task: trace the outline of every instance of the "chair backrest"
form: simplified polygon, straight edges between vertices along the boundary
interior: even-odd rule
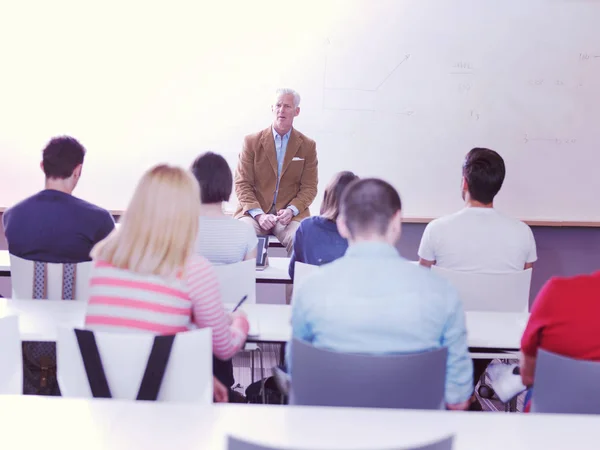
[[[214,266],[219,281],[222,301],[227,304],[237,304],[245,295],[249,296],[245,302],[251,304],[256,303],[256,264],[255,260],[247,260],[238,263]]]
[[[429,444],[409,447],[377,447],[369,444],[369,450],[452,450],[453,446],[454,436],[452,435]],[[275,447],[262,445],[229,436],[227,449],[230,450],[286,450],[301,450],[299,447],[285,447],[285,449],[280,446]],[[302,447],[302,450],[317,450],[316,448],[307,449]],[[357,449],[354,445],[352,449]]]
[[[164,401],[190,402],[208,404],[212,402],[213,394],[212,361],[212,329],[206,328],[177,334],[173,345],[157,400]],[[94,334],[112,397],[119,399],[136,399],[154,340],[154,335],[147,333],[131,333],[95,332]],[[92,394],[75,333],[72,328],[60,328],[58,332],[57,349],[57,375],[62,397],[80,397],[91,398]]]
[[[300,340],[294,339],[291,344],[292,356],[292,368],[290,404],[312,406],[369,407],[422,409],[440,409],[444,404],[444,393],[446,374],[447,348],[441,348],[420,353],[397,355],[372,355],[343,353],[320,349]]]
[[[465,311],[521,312],[527,312],[529,308],[529,299],[532,270],[530,269],[498,274],[492,273],[479,273],[455,271],[432,265],[432,271],[445,279],[458,290]]]
[[[300,286],[305,280],[311,274],[318,270],[318,266],[295,261],[294,266],[294,281],[293,283],[294,287]]]
[[[582,360],[578,360],[563,356],[539,349],[536,364],[533,392],[531,406],[531,412],[551,413],[600,414],[600,362]]]
[[[23,392],[23,378],[22,355],[21,339],[19,329],[18,316],[9,316],[0,319],[0,395],[21,395]]]
[[[34,293],[34,274],[35,262],[23,259],[11,254],[10,257],[11,271],[12,299],[30,299],[35,298]],[[46,293],[46,298],[50,300],[63,300],[63,281],[68,281],[63,276],[67,265],[54,263],[43,263],[45,267]],[[75,265],[74,287],[75,299],[79,301],[87,301],[89,293],[89,277],[92,266],[92,262],[82,262]]]

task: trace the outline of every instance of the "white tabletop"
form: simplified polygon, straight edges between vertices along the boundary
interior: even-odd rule
[[[3,273],[10,272],[10,259],[8,250],[0,250],[0,273]]]
[[[521,338],[529,317],[529,313],[466,312],[466,323],[469,348],[475,348],[505,350],[519,350]],[[291,305],[246,304],[242,307],[247,313],[253,329],[259,328],[257,334],[249,337],[249,340],[259,342],[287,342],[291,337]]]
[[[84,324],[86,303],[78,301],[20,300],[0,299],[0,317],[18,314],[22,340],[55,341],[58,327],[81,328]],[[466,312],[468,344],[471,348],[519,350],[520,342],[529,314],[522,313]],[[247,312],[251,327],[251,334],[248,340],[254,342],[271,342],[276,343],[287,342],[291,337],[291,305],[245,304],[240,308]],[[232,305],[226,305],[230,310]]]
[[[62,300],[63,301],[49,300],[13,300],[4,298],[0,300],[0,317],[3,317],[15,315],[19,316],[19,327],[21,334],[21,339],[25,341],[56,341],[57,331],[58,327],[77,328],[83,328],[87,302]]]
[[[288,272],[290,260],[290,258],[284,257],[268,257],[269,265],[263,271],[256,271],[256,279],[257,283],[268,283],[291,284],[292,282]]]
[[[226,450],[226,436],[231,435],[280,449],[354,449],[401,448],[423,444],[450,434],[456,435],[454,450],[505,450],[509,438],[511,450],[565,449],[576,448],[582,450],[598,448],[596,428],[600,423],[600,416],[513,414],[437,411],[381,410],[353,408],[323,408],[270,405],[217,405],[203,406],[110,400],[93,400],[22,396],[16,397],[0,397],[0,421],[3,430],[0,440],[5,447],[44,448],[50,443],[60,443],[60,449],[140,449],[151,450],[168,448]],[[494,434],[492,430],[501,430],[501,435]]]
[[[269,257],[269,266],[263,270],[260,271],[256,270],[256,279],[257,283],[286,284],[291,284],[291,279],[288,273],[290,258],[284,257]],[[0,276],[10,276],[10,259],[8,250],[0,250]]]

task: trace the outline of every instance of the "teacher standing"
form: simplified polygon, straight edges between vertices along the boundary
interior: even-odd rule
[[[252,225],[257,234],[274,234],[286,249],[289,257],[292,250],[295,233],[301,220],[310,215],[309,208],[317,194],[318,175],[316,145],[314,141],[293,128],[293,122],[300,112],[300,95],[292,89],[278,89],[276,93],[276,101],[271,107],[274,118],[271,126],[257,133],[245,137],[235,176],[235,190],[239,204],[235,217]]]

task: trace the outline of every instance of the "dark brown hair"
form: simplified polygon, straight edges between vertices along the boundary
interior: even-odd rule
[[[467,187],[471,198],[483,204],[490,204],[501,188],[505,177],[506,170],[503,158],[496,151],[485,148],[474,148],[467,154],[463,167],[463,175],[466,181]]]
[[[339,214],[339,205],[342,194],[346,187],[352,182],[358,179],[357,175],[350,171],[343,171],[336,174],[327,186],[324,193],[324,198],[322,204],[321,203],[320,215],[329,220],[334,221],[336,220]]]
[[[401,201],[398,193],[393,186],[383,180],[374,178],[369,178],[352,182],[343,193],[340,204],[340,214],[344,217],[346,225],[352,236],[369,231],[382,235],[385,234],[394,215],[401,210]]]
[[[206,204],[225,202],[229,201],[232,191],[233,180],[231,170],[225,158],[218,154],[211,152],[207,152],[197,157],[192,165],[191,170],[198,182],[200,187],[201,203]]]
[[[67,136],[61,136],[51,139],[42,152],[42,163],[44,172],[47,178],[52,179],[67,179],[72,175],[76,167],[83,163],[85,154],[85,148],[74,138]]]

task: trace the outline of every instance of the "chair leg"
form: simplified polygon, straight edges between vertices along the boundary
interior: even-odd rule
[[[254,383],[255,379],[255,375],[254,372],[255,368],[254,359],[254,351],[252,351],[250,352],[251,356],[251,383]]]
[[[264,364],[263,353],[263,352],[261,348],[257,346],[257,350],[259,353],[259,358],[261,374],[261,384],[262,400],[263,404],[266,404],[265,382]]]

